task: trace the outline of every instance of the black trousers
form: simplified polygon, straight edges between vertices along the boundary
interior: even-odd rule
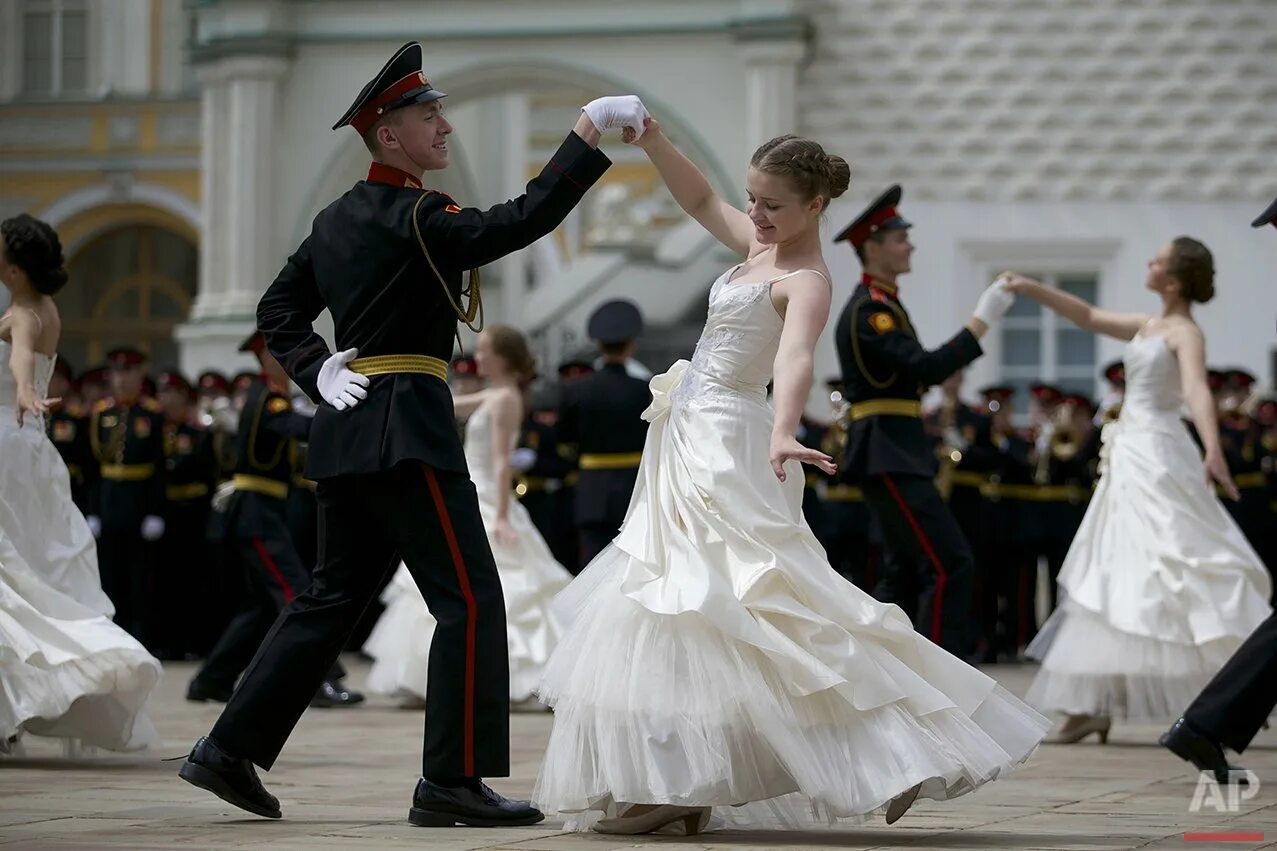
[[[247,758],[268,771],[355,624],[384,579],[402,557],[438,623],[430,650],[423,756],[423,776],[507,776],[509,771],[509,677],[505,610],[501,586],[482,521],[474,485],[466,475],[411,463],[373,474],[337,477],[319,482],[319,561],[310,587],[284,607],[210,735],[231,754]]]
[[[1184,713],[1184,717],[1192,726],[1239,753],[1243,752],[1277,705],[1277,612],[1260,624],[1215,676]]]
[[[237,537],[226,540],[227,572],[240,578],[242,588],[239,608],[222,633],[194,679],[202,685],[215,689],[232,689],[240,675],[247,667],[283,608],[311,584],[311,576],[298,554],[281,520],[277,533],[250,537]],[[346,673],[335,659],[326,674],[326,679],[341,679]]]
[[[959,655],[969,652],[971,585],[974,561],[970,547],[930,478],[912,475],[893,474],[868,477],[861,484],[864,498],[880,524],[886,552],[874,595],[880,601],[897,603],[914,618],[915,628],[949,652]]]
[[[136,525],[112,528],[104,527],[97,544],[100,577],[103,589],[116,608],[114,621],[150,650],[153,650],[153,615],[157,614],[149,604],[149,543],[142,539],[140,529],[142,521],[139,517]]]

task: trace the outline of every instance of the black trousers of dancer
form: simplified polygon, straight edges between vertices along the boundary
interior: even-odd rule
[[[509,772],[509,677],[505,611],[502,590],[480,513],[475,487],[466,474],[435,469],[416,463],[403,463],[388,471],[324,479],[318,485],[320,537],[319,562],[309,588],[284,607],[210,735],[228,752],[269,770],[359,617],[389,572],[403,559],[437,622],[430,651],[423,756],[423,777],[507,776]]]
[[[1277,705],[1277,612],[1260,624],[1209,683],[1184,713],[1184,717],[1192,727],[1239,753],[1244,751]]]
[[[98,560],[102,587],[116,608],[114,621],[150,650],[154,649],[152,617],[148,617],[150,556],[152,545],[141,537],[140,529],[141,519],[136,525],[108,527],[105,523],[97,545]]]
[[[259,519],[259,528],[264,534],[229,539],[224,544],[230,572],[238,577],[242,584],[239,608],[222,633],[194,679],[199,685],[215,690],[232,690],[285,606],[311,585],[311,573],[302,562],[282,521],[279,529],[272,533],[268,525],[263,529]],[[334,659],[327,672],[326,679],[340,679],[346,675],[342,666]]]
[[[865,500],[879,521],[886,551],[874,595],[878,600],[899,604],[914,620],[916,629],[948,651],[961,656],[969,652],[971,586],[974,560],[970,546],[930,478],[912,475],[893,474],[867,477],[861,484]]]

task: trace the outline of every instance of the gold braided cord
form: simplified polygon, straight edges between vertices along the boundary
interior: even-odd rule
[[[446,281],[435,265],[422,236],[418,217],[420,206],[432,193],[427,192],[422,194],[413,208],[412,222],[414,233],[420,249],[430,268],[440,283],[447,299],[459,320],[475,333],[481,332],[484,326],[483,308],[480,285],[481,281],[479,270],[472,268],[469,272],[467,287],[461,292],[461,301],[469,300],[464,310],[451,293]]]

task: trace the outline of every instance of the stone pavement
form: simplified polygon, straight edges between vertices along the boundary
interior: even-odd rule
[[[1187,765],[1154,744],[1160,727],[1116,726],[1108,745],[1044,746],[1017,775],[950,803],[922,802],[891,828],[876,820],[865,825],[818,832],[786,833],[717,832],[694,838],[607,837],[564,833],[556,821],[521,830],[423,829],[410,827],[405,820],[419,759],[422,716],[379,699],[355,711],[309,711],[265,784],[280,798],[286,818],[276,821],[253,818],[176,779],[179,762],[161,762],[162,757],[181,756],[211,724],[219,707],[186,703],[181,697],[193,667],[171,663],[156,695],[152,712],[165,742],[161,753],[150,755],[65,755],[61,743],[28,737],[23,758],[0,758],[0,848],[21,848],[346,849],[353,848],[500,849],[596,851],[653,844],[665,849],[953,849],[957,851],[988,849],[1236,849],[1277,848],[1277,731],[1265,731],[1242,762],[1270,783],[1230,814],[1209,807],[1190,813],[1197,778]],[[518,714],[512,717],[513,777],[495,783],[503,793],[529,795],[551,722],[547,714]],[[1022,694],[1032,674],[1032,668],[1004,666],[987,669],[1014,692]],[[1186,841],[1185,832],[1262,832],[1264,840],[1218,842]],[[368,667],[353,659],[351,683],[360,684]]]

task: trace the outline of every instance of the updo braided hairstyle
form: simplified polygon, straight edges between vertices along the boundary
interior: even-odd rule
[[[823,199],[823,208],[827,208],[829,201],[842,195],[849,186],[851,175],[850,165],[842,157],[827,153],[818,142],[793,135],[784,135],[772,139],[759,147],[751,157],[750,165],[762,172],[787,178],[796,192],[807,200],[818,196]]]
[[[42,294],[52,296],[65,285],[68,278],[59,238],[53,228],[45,222],[24,213],[0,222],[0,234],[3,238],[3,251],[6,262],[19,267],[26,275],[33,287]]]

